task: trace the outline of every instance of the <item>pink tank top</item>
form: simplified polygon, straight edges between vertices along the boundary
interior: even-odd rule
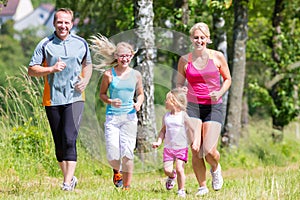
[[[206,66],[202,69],[198,69],[193,66],[192,60],[192,56],[191,52],[188,56],[188,63],[186,71],[186,78],[188,82],[188,87],[187,98],[189,102],[200,104],[208,105],[213,104],[217,104],[222,103],[222,98],[221,98],[217,101],[212,101],[209,95],[210,92],[215,91],[219,91],[221,83],[220,82],[220,75],[219,70],[215,65],[211,56],[212,55],[210,55]]]

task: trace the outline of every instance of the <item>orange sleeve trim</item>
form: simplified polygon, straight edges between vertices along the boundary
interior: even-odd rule
[[[43,106],[51,106],[50,92],[50,88],[47,77],[46,75],[44,78],[44,87],[43,102]]]

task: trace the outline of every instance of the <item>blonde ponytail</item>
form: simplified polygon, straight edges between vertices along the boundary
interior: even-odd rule
[[[93,55],[94,63],[98,63],[93,65],[95,70],[104,71],[105,69],[105,67],[109,66],[110,67],[117,64],[117,59],[116,61],[115,55],[117,48],[114,43],[113,43],[110,41],[104,36],[100,34],[95,35],[97,36],[91,36],[90,43],[91,41],[90,48],[93,53]]]

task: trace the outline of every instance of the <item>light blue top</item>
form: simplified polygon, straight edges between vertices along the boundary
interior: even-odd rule
[[[85,61],[87,65],[92,63],[90,52],[87,42],[82,38],[76,35],[71,34],[64,40],[62,40],[53,33],[53,34],[47,37],[40,41],[36,48],[30,61],[29,66],[38,65],[45,67],[53,66],[57,62],[59,58],[66,63],[66,67],[63,71],[49,74],[44,77],[45,84],[44,89],[43,105],[47,106],[58,105],[62,105],[75,102],[84,100],[84,94],[79,92],[75,90],[75,85],[79,78],[82,72],[82,63]]]
[[[118,115],[136,113],[136,111],[133,106],[134,102],[133,100],[135,93],[136,88],[137,80],[136,74],[134,69],[131,69],[129,76],[124,79],[120,79],[117,75],[113,67],[112,69],[112,80],[110,84],[109,85],[109,91],[110,99],[114,99],[118,98],[122,101],[121,106],[120,108],[113,107],[112,105],[108,104],[106,108],[106,115]]]

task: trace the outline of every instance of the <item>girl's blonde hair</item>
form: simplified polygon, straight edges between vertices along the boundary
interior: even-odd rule
[[[176,106],[179,107],[182,111],[186,111],[187,103],[186,91],[180,88],[176,88],[174,89],[173,89],[169,92],[167,93],[166,98],[171,100],[170,101]]]
[[[209,40],[208,43],[212,43],[211,39],[210,38],[210,33],[209,28],[207,24],[203,22],[199,22],[199,23],[194,24],[190,30],[190,32],[189,30],[190,36],[194,36],[193,35],[196,30],[200,30]]]
[[[135,53],[133,49],[133,46],[126,42],[121,42],[116,45],[104,36],[100,34],[95,35],[97,36],[91,36],[90,40],[91,42],[90,46],[91,50],[93,53],[93,57],[96,64],[94,64],[94,68],[97,70],[101,71],[105,70],[104,67],[111,66],[113,66],[117,64],[116,54],[119,48],[126,48],[130,50],[133,56]]]

